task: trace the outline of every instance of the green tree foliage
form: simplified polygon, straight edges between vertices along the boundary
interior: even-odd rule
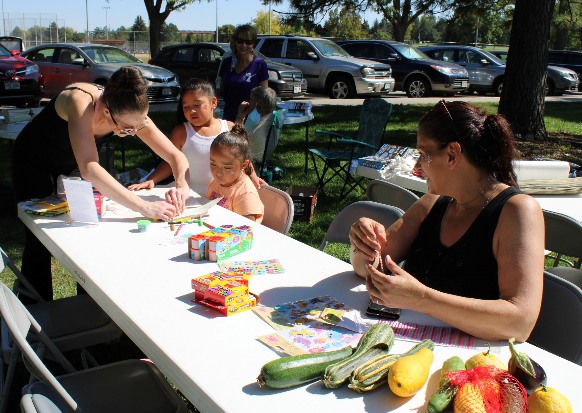
[[[176,42],[181,41],[180,32],[177,26],[173,23],[167,24],[164,22],[162,25],[160,40],[164,42]]]
[[[219,42],[225,42],[229,43],[235,29],[235,26],[231,24],[226,24],[228,25],[219,26]]]
[[[137,16],[133,24],[130,28],[131,32],[128,39],[133,42],[143,41],[147,41],[148,36],[147,35],[148,28],[144,20],[141,16]]]
[[[377,39],[388,40],[393,39],[392,32],[392,28],[388,21],[384,19],[374,21],[370,29],[370,37],[373,39]]]
[[[574,49],[578,50],[582,49],[582,3],[577,0],[557,0],[555,8],[551,31],[551,48],[556,49]]]
[[[327,29],[327,36],[343,39],[365,39],[369,37],[369,27],[365,24],[362,21],[359,13],[348,7],[341,8],[337,8],[330,11],[328,19],[325,24],[325,29]]]
[[[272,11],[271,11],[269,20],[269,12],[259,11],[256,17],[252,20],[251,24],[259,34],[266,34],[277,35],[282,34],[281,21],[280,15]]]
[[[447,22],[444,40],[462,43],[474,43],[509,44],[509,37],[513,7],[508,1],[500,1],[493,6],[489,5],[482,6],[477,3],[468,5],[462,5],[456,8],[454,14]]]

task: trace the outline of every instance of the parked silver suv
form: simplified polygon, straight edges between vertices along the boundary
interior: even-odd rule
[[[325,90],[332,99],[347,98],[352,98],[359,95],[386,93],[394,89],[394,80],[391,76],[391,69],[389,65],[350,56],[345,50],[331,40],[320,38],[289,36],[272,36],[259,38],[256,49],[272,60],[299,68],[307,82],[308,91]]]

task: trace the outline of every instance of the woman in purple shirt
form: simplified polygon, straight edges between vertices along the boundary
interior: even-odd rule
[[[250,99],[250,93],[253,88],[257,86],[268,87],[268,74],[267,65],[265,61],[255,56],[253,50],[257,40],[257,34],[254,28],[249,25],[243,25],[236,28],[232,37],[230,45],[232,51],[232,55],[224,60],[220,70],[221,84],[221,92],[225,103],[224,112],[222,118],[235,122],[240,103]]]

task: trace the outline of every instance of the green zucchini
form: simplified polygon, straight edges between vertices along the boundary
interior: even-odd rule
[[[324,372],[323,379],[324,386],[328,388],[336,388],[341,386],[349,377],[354,369],[359,365],[370,359],[389,352],[392,347],[394,340],[394,333],[391,327],[384,323],[378,323],[373,325],[362,335],[354,352],[351,356],[327,367]]]
[[[350,377],[350,382],[349,387],[360,393],[372,390],[387,382],[387,378],[390,367],[399,359],[403,357],[413,355],[423,348],[434,350],[434,344],[431,339],[426,339],[412,347],[409,351],[401,354],[384,354],[369,360],[365,363],[358,366],[353,372]]]
[[[323,373],[326,367],[331,364],[350,356],[354,350],[350,345],[338,350],[327,352],[306,354],[284,357],[266,363],[261,369],[260,374],[257,379],[258,386],[266,386],[272,388],[286,388],[295,386],[319,379],[321,379]]]
[[[438,389],[431,397],[427,406],[428,412],[431,413],[439,413],[444,411],[449,406],[455,395],[457,390],[457,386],[452,385],[447,377],[447,372],[457,371],[465,369],[465,363],[459,356],[454,356],[444,361],[442,366],[440,380]]]

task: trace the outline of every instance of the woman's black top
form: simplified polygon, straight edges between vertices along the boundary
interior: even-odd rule
[[[68,175],[78,167],[71,144],[68,129],[68,122],[59,116],[55,108],[56,96],[26,125],[15,140],[13,151],[13,159],[14,179],[17,202],[32,197],[42,197],[51,195],[51,192],[45,184],[43,191],[31,191],[27,186],[37,186],[40,182],[31,182],[50,180],[55,187],[58,175]],[[76,87],[69,87],[64,90],[77,89],[89,94],[86,90]]]
[[[447,293],[466,297],[491,300],[499,298],[498,273],[498,267],[493,252],[493,237],[502,208],[508,199],[521,192],[513,187],[508,187],[487,204],[466,232],[457,242],[449,247],[443,246],[440,241],[441,225],[448,206],[453,198],[446,196],[441,196],[434,205],[428,215],[420,226],[418,236],[413,243],[405,264],[404,269],[428,287]]]

